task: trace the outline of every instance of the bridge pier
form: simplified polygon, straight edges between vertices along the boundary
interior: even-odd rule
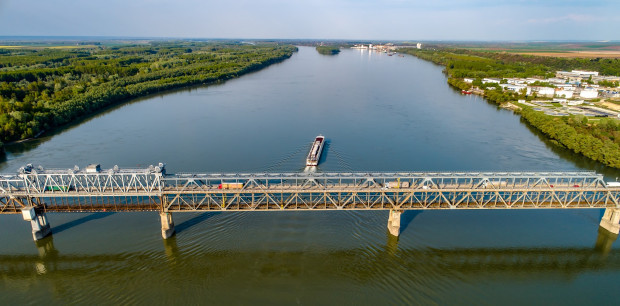
[[[40,240],[52,233],[50,224],[48,222],[47,218],[43,209],[31,206],[27,206],[21,210],[24,221],[30,221],[32,229],[33,240],[36,241]]]
[[[161,225],[162,235],[163,239],[167,239],[174,235],[175,231],[174,224],[172,217],[172,214],[168,212],[160,212]]]
[[[604,214],[600,223],[600,227],[605,229],[611,233],[616,234],[616,235],[620,233],[620,209],[614,208],[606,208]]]
[[[391,235],[398,237],[400,233],[401,217],[402,211],[398,210],[391,209],[389,212],[389,217],[387,227]]]

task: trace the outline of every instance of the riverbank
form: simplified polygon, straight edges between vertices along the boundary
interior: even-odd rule
[[[32,138],[44,131],[48,131],[74,122],[107,107],[135,98],[167,90],[202,84],[209,84],[237,77],[287,59],[297,50],[294,46],[282,46],[273,44],[249,45],[185,42],[161,43],[142,45],[133,45],[92,49],[48,50],[26,49],[8,50],[0,49],[0,125],[0,141],[14,141]]]
[[[500,87],[482,88],[473,92],[500,106],[506,103],[511,103],[519,108],[511,107],[515,113],[521,114],[527,122],[559,145],[588,158],[612,167],[620,169],[620,126],[615,119],[608,119],[591,122],[585,117],[572,115],[561,117],[551,116],[535,110],[529,106],[516,102],[520,100],[533,98],[521,92],[502,91]],[[487,77],[522,77],[549,76],[558,64],[558,59],[548,58],[549,62],[546,66],[543,59],[525,59],[521,62],[513,55],[507,55],[510,60],[498,60],[481,52],[470,54],[455,53],[450,50],[422,50],[406,49],[399,52],[410,54],[422,59],[444,66],[448,84],[461,90],[468,90],[472,89],[472,84],[464,81],[465,77],[480,79]],[[582,63],[578,59],[573,62],[563,60],[563,65]],[[608,69],[615,71],[617,62],[613,62]],[[583,66],[572,66],[571,69],[578,69]],[[496,57],[501,55],[491,54]]]

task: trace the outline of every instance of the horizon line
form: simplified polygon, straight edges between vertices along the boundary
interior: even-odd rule
[[[373,42],[377,41],[400,42],[409,42],[413,41],[417,42],[438,43],[458,42],[463,43],[471,42],[480,43],[491,43],[495,42],[502,43],[561,43],[566,42],[577,43],[581,42],[586,43],[620,43],[620,40],[581,40],[577,39],[569,40],[558,40],[554,39],[544,40],[539,39],[527,40],[518,39],[492,40],[445,39],[391,39],[337,38],[260,38],[238,37],[193,37],[171,36],[125,36],[89,35],[0,35],[0,41],[9,39],[37,41],[42,40],[47,38],[57,40],[243,40],[266,41],[331,41],[354,42]]]

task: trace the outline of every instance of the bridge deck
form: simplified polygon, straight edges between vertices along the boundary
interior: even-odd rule
[[[142,169],[123,169],[115,168],[101,171],[57,170],[29,167],[21,169],[19,173],[0,175],[0,213],[19,213],[23,207],[34,206],[42,207],[46,211],[137,211],[144,210],[177,211],[338,210],[479,209],[619,208],[620,187],[611,187],[603,181],[603,177],[593,172],[466,172],[448,173],[413,172],[369,173],[298,173],[200,174],[192,173],[166,174],[164,166]]]

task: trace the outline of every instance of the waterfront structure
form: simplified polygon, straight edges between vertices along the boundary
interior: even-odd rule
[[[163,238],[168,238],[174,234],[174,224],[171,213],[191,211],[286,211],[309,210],[389,210],[388,231],[397,237],[400,230],[400,215],[405,210],[502,209],[607,209],[600,226],[617,235],[620,230],[620,186],[616,183],[606,183],[601,175],[591,172],[455,172],[327,173],[256,173],[234,174],[185,173],[167,174],[164,163],[144,169],[123,169],[116,167],[105,170],[96,167],[94,171],[86,169],[51,170],[30,166],[22,167],[17,174],[0,174],[0,214],[22,214],[24,220],[31,222],[34,240],[38,240],[51,233],[45,212],[149,211],[160,211]],[[225,184],[233,184],[239,188],[221,188]]]

